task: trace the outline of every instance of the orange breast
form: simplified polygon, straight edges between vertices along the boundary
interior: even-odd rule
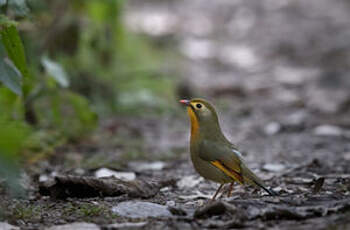
[[[189,117],[190,117],[191,125],[191,142],[198,138],[199,137],[198,133],[199,135],[199,125],[198,120],[195,114],[191,108],[189,106],[187,109]]]

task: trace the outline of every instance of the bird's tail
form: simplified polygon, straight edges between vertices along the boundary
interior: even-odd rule
[[[274,191],[272,189],[268,189],[262,180],[256,176],[253,172],[246,167],[244,167],[244,176],[243,174],[244,181],[259,187],[268,193],[269,195],[274,196],[278,196],[278,194]]]
[[[271,189],[265,188],[267,187],[263,185],[258,182],[254,181],[253,181],[254,183],[268,193],[269,195],[274,196],[278,196],[278,194],[274,191]]]

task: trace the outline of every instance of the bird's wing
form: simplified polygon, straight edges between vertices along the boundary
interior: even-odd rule
[[[248,168],[245,163],[240,152],[230,144],[219,144],[215,142],[211,141],[203,141],[200,146],[199,157],[203,160],[207,161],[241,184],[248,183],[260,187],[264,190],[271,195],[277,195],[274,191],[267,188],[263,181]]]
[[[226,174],[242,184],[247,183],[251,183],[255,184],[255,182],[263,185],[263,183],[246,165],[243,159],[241,154],[238,150],[228,143],[226,144],[220,144],[216,142],[210,141],[203,141],[200,147],[199,156],[202,159],[210,162],[210,163],[218,168]]]
[[[238,154],[233,151],[232,147],[224,144],[222,145],[216,143],[212,141],[203,141],[200,147],[199,152],[199,156],[201,159],[209,162],[239,183],[244,184],[244,178],[242,172],[242,166],[241,168],[242,163],[241,158]]]

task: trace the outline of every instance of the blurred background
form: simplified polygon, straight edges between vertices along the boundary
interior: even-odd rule
[[[350,56],[350,3],[345,0],[328,1],[324,0],[248,0],[191,0],[145,0],[141,1],[101,0],[10,0],[0,2],[1,11],[0,116],[0,176],[17,177],[23,167],[30,168],[34,174],[44,170],[73,171],[77,168],[89,169],[103,166],[122,167],[130,160],[170,160],[187,159],[189,123],[184,110],[176,101],[181,98],[203,97],[213,102],[218,109],[221,122],[228,137],[240,146],[248,161],[261,162],[278,161],[301,162],[308,158],[318,157],[324,159],[330,156],[350,160],[349,130],[350,126],[350,80],[349,76]]]

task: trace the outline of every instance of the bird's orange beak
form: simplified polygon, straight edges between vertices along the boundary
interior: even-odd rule
[[[184,105],[189,106],[190,104],[190,100],[186,100],[185,99],[178,101]]]

